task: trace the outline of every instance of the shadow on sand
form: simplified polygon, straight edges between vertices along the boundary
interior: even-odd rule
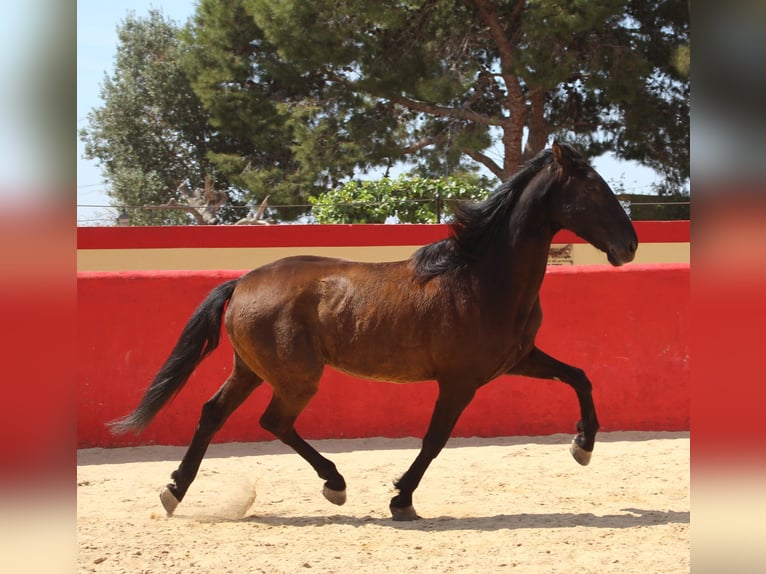
[[[284,516],[273,514],[250,515],[240,519],[231,519],[212,517],[194,519],[213,522],[233,522],[248,523],[276,527],[315,527],[329,525],[337,525],[350,526],[358,528],[372,524],[402,530],[437,531],[461,531],[465,530],[484,531],[554,528],[572,528],[580,526],[590,528],[619,529],[668,524],[688,524],[690,520],[690,511],[663,511],[632,508],[623,508],[620,514],[597,515],[590,513],[501,514],[492,516],[458,518],[447,516],[427,518],[412,522],[396,522],[387,517],[334,515],[324,516]]]

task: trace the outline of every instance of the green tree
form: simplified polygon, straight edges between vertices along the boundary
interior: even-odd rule
[[[270,206],[293,205],[269,213],[273,219],[292,219],[309,211],[309,199],[377,169],[409,164],[411,175],[433,178],[474,171],[483,166],[503,181],[553,136],[580,144],[590,156],[607,152],[651,166],[666,175],[661,191],[673,192],[687,180],[689,171],[689,62],[688,4],[677,0],[349,0],[343,2],[284,0],[199,0],[194,16],[182,30],[153,10],[145,20],[130,15],[121,26],[114,74],[102,86],[103,107],[94,110],[80,136],[86,143],[86,156],[100,160],[113,198],[119,204],[138,205],[185,201],[179,184],[201,189],[207,176],[230,198],[218,218],[231,222],[245,215],[237,206],[258,205],[268,195]],[[190,216],[180,211],[138,211],[133,220],[140,223],[190,222]]]
[[[354,180],[309,200],[313,207],[311,212],[319,223],[385,223],[389,217],[393,217],[400,223],[438,223],[437,212],[444,213],[444,207],[457,200],[479,200],[485,198],[489,192],[487,188],[482,186],[479,178],[464,175],[463,177],[449,177],[434,179],[402,176],[396,179],[385,178],[374,181],[362,181]]]
[[[687,3],[676,0],[408,0],[350,0],[340,3],[328,0],[243,0],[243,4],[280,58],[324,86],[314,102],[317,118],[338,118],[339,128],[372,163],[386,165],[407,159],[417,161],[421,170],[441,175],[464,166],[467,158],[505,180],[524,160],[541,149],[552,135],[579,142],[592,154],[610,151],[624,159],[636,159],[661,171],[674,184],[688,178],[688,79],[677,65],[678,55],[689,44]],[[504,150],[499,160],[486,152],[494,142]],[[348,108],[361,104],[361,116]],[[357,98],[337,96],[345,92]],[[365,142],[357,136],[367,133]]]
[[[308,198],[348,180],[360,170],[381,164],[381,153],[369,154],[370,150],[385,144],[363,129],[364,122],[376,113],[370,99],[327,80],[323,69],[300,66],[285,60],[256,22],[248,4],[242,0],[202,0],[183,36],[187,49],[183,64],[195,91],[210,117],[209,158],[226,178],[252,204],[257,204],[269,195],[269,205],[298,206],[271,211],[278,219],[290,219],[308,211]]]
[[[296,203],[296,194],[290,194],[284,183],[298,168],[290,150],[291,138],[288,127],[290,116],[283,104],[289,96],[289,69],[282,66],[262,38],[259,29],[237,0],[202,0],[182,36],[186,50],[183,65],[195,93],[202,103],[209,118],[208,158],[242,196],[256,204],[270,194],[272,203]]]
[[[156,10],[151,10],[145,19],[130,13],[118,28],[118,43],[113,75],[105,75],[100,94],[104,104],[89,114],[87,126],[80,131],[80,137],[84,141],[86,157],[99,161],[108,185],[107,193],[116,205],[142,206],[149,205],[158,206],[176,200],[185,203],[179,187],[203,188],[206,175],[214,173],[207,157],[207,115],[180,65],[181,49],[178,26]],[[194,221],[187,211],[170,209],[152,210],[136,209],[130,213],[133,224],[182,224]]]

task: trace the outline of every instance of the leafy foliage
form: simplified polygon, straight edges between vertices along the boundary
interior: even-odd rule
[[[257,24],[284,62],[319,79],[337,93],[355,94],[379,114],[365,122],[365,132],[387,144],[371,149],[371,161],[386,165],[405,160],[417,162],[421,170],[435,176],[481,164],[503,181],[554,136],[583,145],[592,156],[612,150],[618,158],[635,159],[664,173],[671,188],[688,178],[689,80],[682,62],[688,57],[689,33],[688,4],[677,0],[470,0],[352,1],[243,0]],[[358,147],[365,145],[341,114],[327,107],[323,94],[317,94],[318,116],[340,118],[338,124]],[[499,162],[486,153],[492,143],[501,145],[504,155]],[[332,100],[333,105],[344,109],[352,100]]]
[[[85,144],[85,157],[99,160],[109,185],[108,195],[119,205],[162,204],[175,197],[178,186],[186,180],[191,187],[204,185],[204,178],[211,168],[205,157],[207,116],[180,66],[181,48],[178,39],[178,28],[158,11],[152,9],[147,18],[138,18],[130,13],[117,30],[119,40],[113,76],[105,76],[101,90],[103,106],[92,111],[88,116],[88,125],[79,132]],[[182,224],[191,222],[188,214],[171,210],[139,210],[130,213],[133,224]]]
[[[295,189],[300,187],[299,166],[295,161],[291,150],[292,136],[288,125],[291,118],[288,103],[295,93],[294,86],[299,79],[292,75],[290,68],[281,64],[275,53],[239,1],[201,0],[194,16],[181,35],[186,49],[182,64],[194,90],[209,116],[207,157],[232,188],[252,205],[257,205],[269,194],[273,203],[307,203]],[[285,185],[288,180],[298,185]]]
[[[271,219],[293,219],[306,214],[311,204],[316,218],[334,193],[348,185],[371,198],[369,203],[384,203],[381,193],[407,194],[386,184],[350,183],[375,170],[405,163],[426,180],[485,169],[503,181],[554,137],[580,145],[592,157],[606,152],[653,167],[665,176],[657,191],[672,196],[689,178],[689,3],[673,0],[347,0],[200,0],[190,21],[181,29],[154,10],[145,21],[130,15],[121,26],[114,76],[106,77],[101,92],[105,105],[89,114],[89,126],[81,131],[88,157],[100,159],[114,199],[127,205],[162,204],[175,197],[181,182],[200,188],[208,175],[232,200],[221,216],[230,222],[237,205],[258,205],[268,195],[270,205],[292,206],[269,212]],[[145,211],[133,220],[141,223],[190,221],[183,212]],[[351,220],[380,220],[381,212],[343,215]],[[394,205],[401,220],[428,218]]]
[[[437,200],[441,204],[459,200],[479,200],[488,196],[488,190],[469,178],[448,177],[436,179],[403,176],[396,179],[385,178],[377,181],[350,181],[344,185],[309,200],[312,204],[312,214],[319,223],[385,223],[390,217],[401,223],[437,223]]]

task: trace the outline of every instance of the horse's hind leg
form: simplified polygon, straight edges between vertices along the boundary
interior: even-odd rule
[[[184,496],[197,474],[202,460],[213,437],[227,419],[263,381],[235,355],[234,367],[230,376],[213,397],[204,404],[199,422],[191,442],[177,470],[171,474],[172,481],[162,492],[160,497],[167,514],[171,515]]]
[[[281,441],[292,448],[314,468],[320,478],[326,480],[322,494],[331,502],[338,505],[344,504],[346,500],[346,484],[344,478],[338,471],[334,463],[324,457],[302,438],[295,430],[294,423],[316,392],[317,388],[317,381],[301,386],[294,385],[290,388],[275,386],[273,398],[259,421],[261,426],[273,434]]]
[[[582,465],[587,465],[590,461],[595,442],[595,438],[599,425],[592,396],[592,385],[590,381],[582,370],[559,361],[534,347],[530,353],[508,372],[507,374],[527,376],[537,378],[558,380],[571,386],[575,391],[579,402],[581,417],[576,426],[578,433],[572,442],[570,451],[575,460]]]

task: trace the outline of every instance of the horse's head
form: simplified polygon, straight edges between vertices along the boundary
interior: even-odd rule
[[[638,239],[630,219],[609,186],[597,172],[588,164],[582,156],[569,145],[554,142],[552,148],[552,168],[556,170],[556,184],[552,185],[549,191],[550,207],[554,225],[570,230],[607,254],[609,262],[616,266],[633,261],[638,244]]]

